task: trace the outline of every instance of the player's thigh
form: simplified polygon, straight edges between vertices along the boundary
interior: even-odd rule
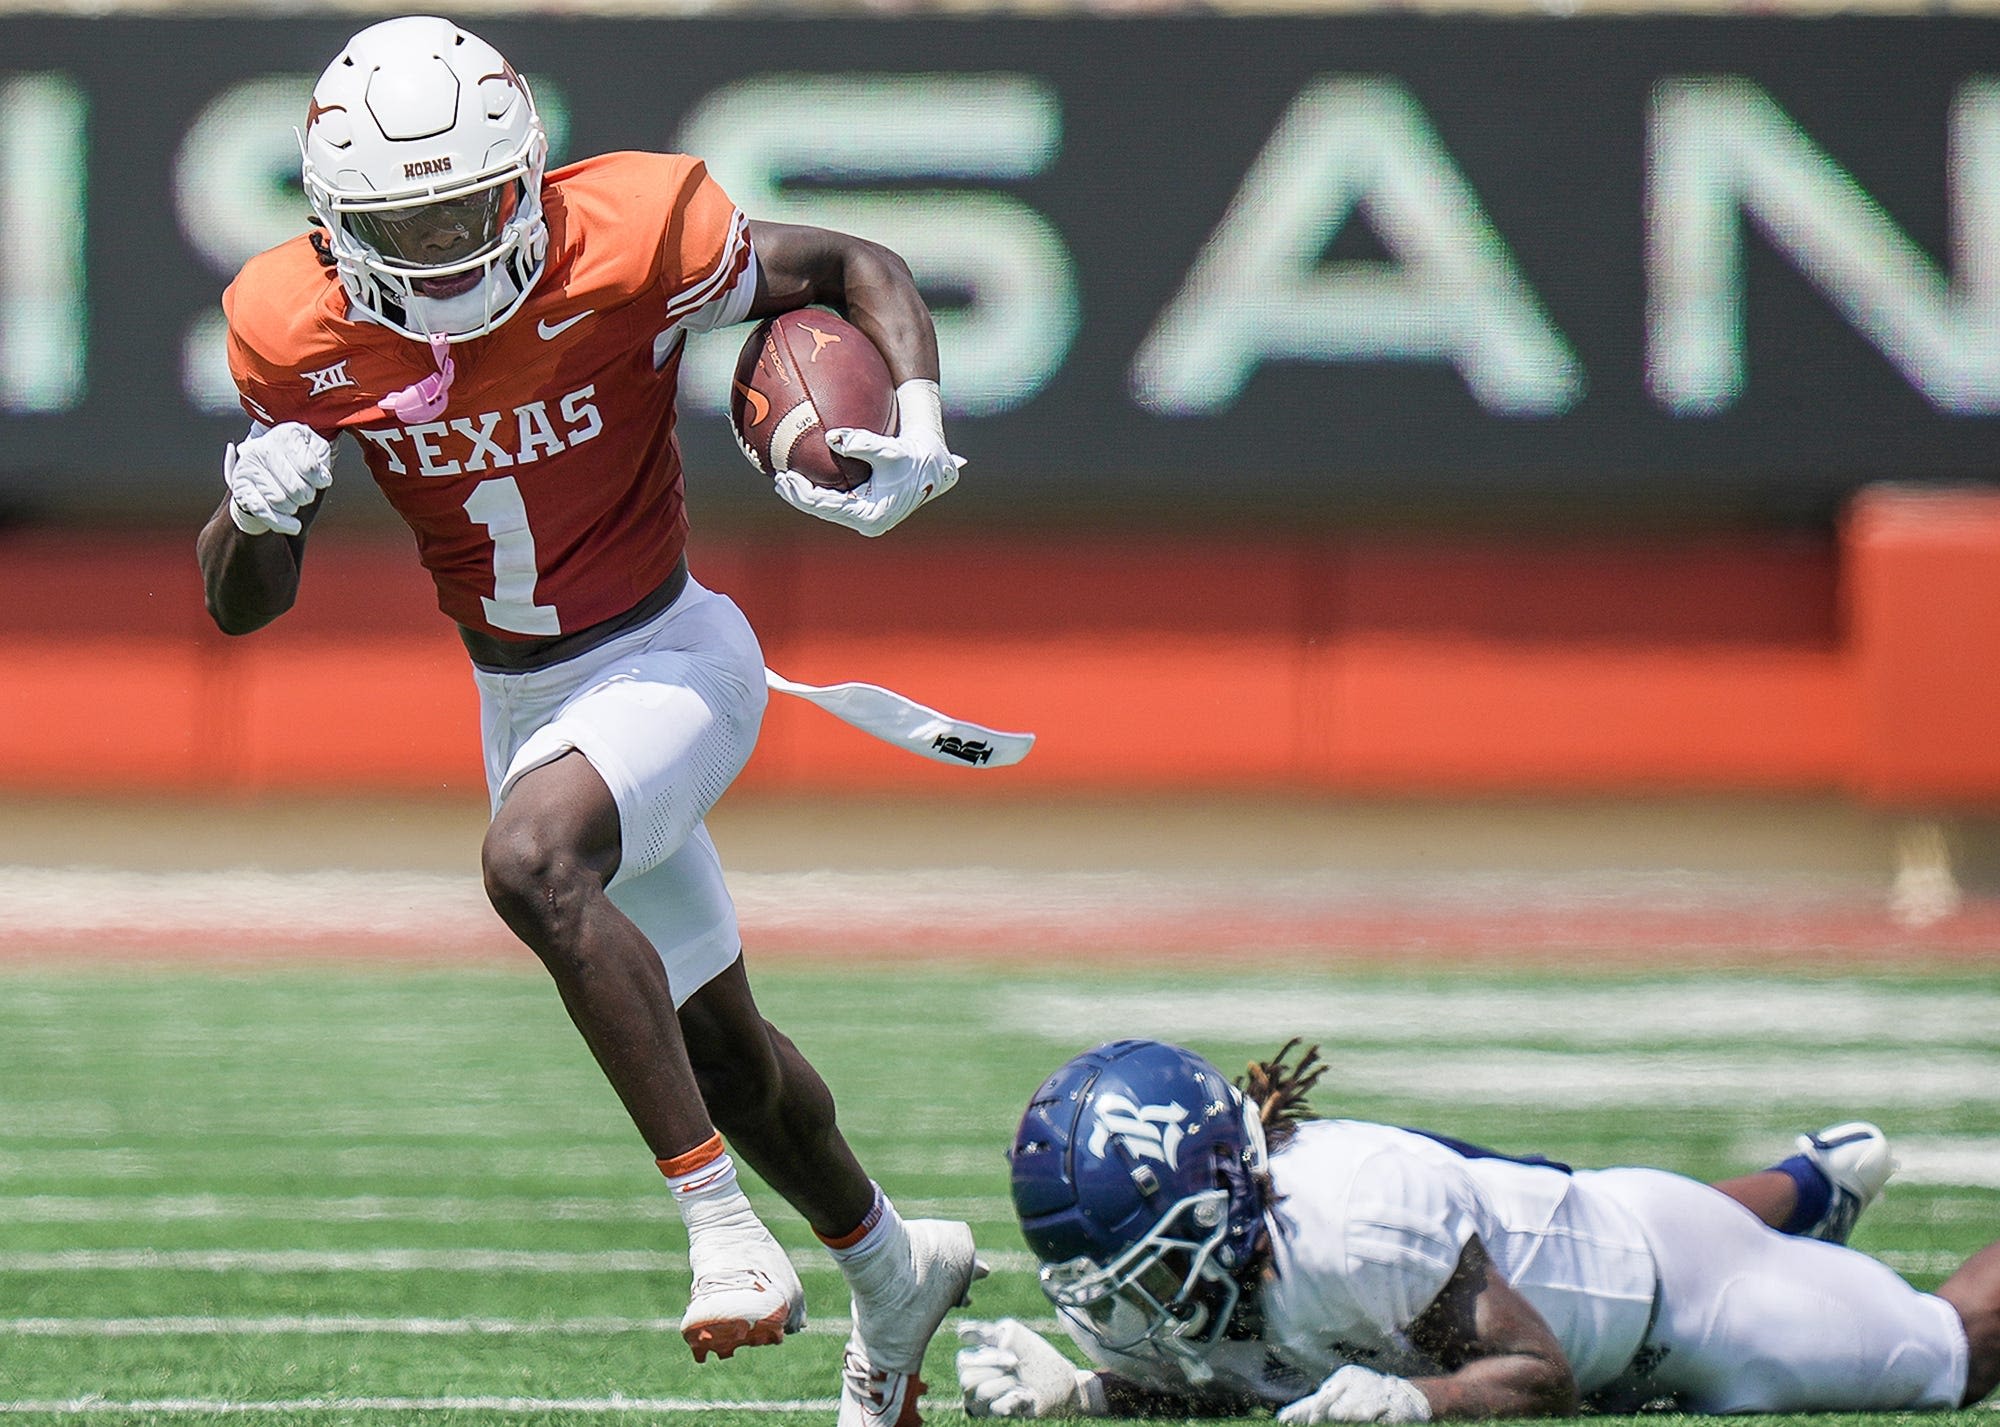
[[[1659,1314],[1648,1344],[1665,1352],[1653,1379],[1700,1413],[1925,1409],[1955,1406],[1966,1379],[1965,1337],[1954,1310],[1934,1296],[1920,1293],[1879,1261],[1840,1246],[1778,1234],[1730,1198],[1704,1184],[1659,1171],[1618,1170],[1594,1177],[1635,1215],[1653,1248],[1661,1281]]]
[[[754,634],[733,603],[691,582],[681,601],[654,623],[574,663],[589,666],[557,706],[512,748],[498,791],[503,806],[526,775],[573,750],[582,754],[607,787],[618,812],[621,849],[617,879],[645,874],[674,855],[747,762],[755,744],[766,702],[762,657]]]
[[[565,861],[586,868],[601,882],[611,878],[620,863],[621,817],[609,787],[585,757],[573,749],[530,770],[516,781],[488,827],[482,857],[490,883],[508,885],[516,873],[536,877]]]

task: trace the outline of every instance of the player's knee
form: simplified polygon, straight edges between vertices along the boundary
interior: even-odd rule
[[[542,952],[551,938],[558,940],[579,915],[585,899],[602,889],[596,876],[570,847],[530,823],[515,821],[490,827],[482,851],[482,871],[487,896],[507,924]]]

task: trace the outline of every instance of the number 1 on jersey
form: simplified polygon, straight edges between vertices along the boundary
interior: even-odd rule
[[[463,505],[474,523],[485,526],[493,545],[494,594],[481,599],[486,619],[497,628],[529,635],[554,635],[562,632],[556,608],[535,603],[533,598],[538,577],[535,544],[518,484],[513,476],[480,481]]]

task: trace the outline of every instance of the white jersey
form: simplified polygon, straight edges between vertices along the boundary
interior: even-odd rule
[[[1408,1329],[1439,1295],[1475,1235],[1504,1276],[1547,1320],[1586,1394],[1623,1373],[1645,1337],[1658,1280],[1651,1250],[1634,1220],[1610,1198],[1590,1192],[1592,1175],[1495,1158],[1471,1158],[1422,1134],[1363,1121],[1322,1120],[1305,1122],[1269,1163],[1275,1194],[1267,1214],[1272,1266],[1260,1294],[1262,1319],[1258,1340],[1218,1342],[1203,1353],[1218,1390],[1280,1406],[1310,1391],[1341,1365],[1352,1362],[1405,1377],[1439,1371],[1409,1340]],[[1106,1369],[1159,1389],[1186,1392],[1191,1383],[1170,1364],[1106,1354],[1101,1346],[1079,1335],[1080,1345]]]
[[[1238,1320],[1257,1333],[1198,1350],[1212,1380],[1203,1384],[1174,1360],[1111,1354],[1072,1326],[1072,1335],[1099,1366],[1153,1390],[1181,1395],[1210,1393],[1279,1406],[1304,1396],[1349,1361],[1403,1377],[1439,1372],[1410,1342],[1408,1328],[1439,1295],[1475,1235],[1507,1281],[1543,1316],[1567,1356],[1580,1391],[1617,1412],[1663,1396],[1701,1413],[1941,1409],[1959,1405],[1968,1380],[1967,1332],[1949,1303],[1911,1287],[1882,1263],[1843,1247],[1779,1234],[1730,1197],[1683,1176],[1650,1169],[1577,1171],[1471,1155],[1415,1132],[1366,1122],[1308,1121],[1270,1162],[1275,1195],[1266,1213],[1272,1259],[1254,1311]]]

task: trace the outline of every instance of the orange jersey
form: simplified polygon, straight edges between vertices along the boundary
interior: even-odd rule
[[[342,429],[356,436],[376,481],[413,531],[444,613],[469,628],[507,639],[567,633],[622,614],[667,579],[684,548],[687,528],[674,403],[681,347],[674,325],[729,292],[751,263],[746,221],[697,159],[679,155],[616,152],[548,174],[542,193],[550,239],[546,268],[522,307],[495,331],[451,348],[456,373],[445,410],[432,421],[405,425],[384,411],[381,400],[436,371],[427,346],[350,315],[346,292],[303,235],[250,260],[224,295],[230,365],[247,413],[266,425],[300,421],[330,438]]]

